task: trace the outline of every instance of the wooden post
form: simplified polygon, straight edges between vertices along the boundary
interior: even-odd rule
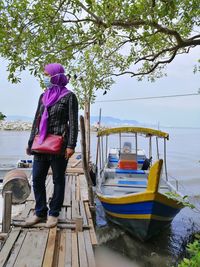
[[[91,206],[94,206],[94,200],[92,186],[92,182],[91,177],[89,172],[89,168],[86,154],[86,150],[85,133],[85,127],[84,120],[83,116],[80,116],[80,124],[81,140],[81,144],[82,160],[83,168],[85,176],[87,180],[88,186],[88,193],[89,201]]]
[[[75,219],[76,231],[77,232],[83,231],[83,219],[80,215],[78,218],[78,215]]]
[[[8,233],[10,229],[11,223],[12,204],[12,193],[11,191],[7,191],[6,193],[5,191],[4,197],[3,208],[2,225],[2,232],[4,233]]]
[[[85,133],[86,149],[86,154],[87,162],[91,161],[90,160],[90,100],[87,100],[85,103],[84,110],[85,126]]]

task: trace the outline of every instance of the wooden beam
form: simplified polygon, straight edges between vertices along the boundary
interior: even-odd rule
[[[4,195],[3,209],[2,224],[2,232],[4,233],[8,233],[10,229],[11,225],[11,221],[12,205],[12,192],[10,191],[6,191]]]
[[[89,148],[87,152],[86,149],[86,142],[85,129],[85,125],[83,116],[80,116],[80,124],[81,140],[82,158],[83,168],[85,176],[87,180],[88,186],[88,193],[90,205],[93,206],[94,204],[94,199],[92,186],[92,182],[91,177],[89,171],[88,161],[87,156],[89,155]],[[88,152],[88,155],[87,154]]]
[[[77,238],[77,234],[76,232],[72,232],[72,267],[79,267],[79,260],[78,249]]]
[[[25,230],[21,230],[20,234],[14,245],[13,249],[12,250],[9,258],[7,262],[6,263],[6,267],[13,267],[17,258],[23,243],[26,236],[28,230],[26,228]]]
[[[15,228],[17,229],[13,229],[10,233],[5,243],[0,252],[0,267],[4,267],[5,266],[5,262],[6,262],[10,254],[10,252],[13,246],[19,235],[20,234],[21,228]]]
[[[80,266],[83,267],[88,267],[86,252],[84,240],[83,232],[78,232],[78,242],[79,252],[79,256]]]
[[[83,232],[84,236],[85,244],[86,251],[88,263],[88,267],[95,267],[95,261],[94,254],[92,246],[90,239],[90,235],[88,230],[87,230]]]
[[[57,227],[53,227],[55,228],[51,228],[49,231],[48,239],[46,248],[43,262],[42,267],[53,267],[53,261],[55,246],[56,239]]]
[[[76,232],[83,231],[83,218],[81,216],[77,216],[75,219],[76,228]]]
[[[71,230],[67,230],[66,233],[66,240],[65,255],[65,267],[71,267],[72,263],[72,241]]]
[[[58,266],[61,267],[65,267],[65,258],[66,242],[66,230],[62,230],[60,234],[60,243],[58,249]]]
[[[19,253],[14,266],[12,267],[17,267],[28,266],[35,267],[42,266],[43,259],[45,252],[48,236],[48,231],[44,228],[43,231],[31,229],[27,232],[26,236]]]

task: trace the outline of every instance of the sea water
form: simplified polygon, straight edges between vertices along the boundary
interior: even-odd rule
[[[169,177],[174,177],[179,180],[179,184],[185,195],[188,195],[197,208],[193,210],[185,208],[176,216],[172,223],[170,228],[162,232],[159,236],[155,237],[147,242],[141,242],[123,231],[119,228],[113,225],[109,225],[97,228],[97,232],[98,240],[100,245],[96,251],[97,260],[101,263],[99,266],[106,267],[112,266],[119,267],[133,266],[144,267],[162,267],[175,265],[184,253],[186,244],[194,233],[200,230],[200,207],[199,209],[200,196],[200,129],[161,129],[169,133],[169,140],[167,146],[167,164]],[[0,131],[0,168],[15,167],[19,159],[32,159],[32,156],[27,156],[25,153],[30,132],[26,131],[21,132],[15,131]],[[91,150],[92,158],[95,162],[96,148],[96,133],[91,133]],[[79,137],[76,151],[80,151],[80,139]],[[0,218],[2,213],[2,200],[0,197]],[[114,145],[117,140],[113,137],[112,141]]]

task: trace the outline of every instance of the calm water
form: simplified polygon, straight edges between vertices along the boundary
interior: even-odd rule
[[[119,267],[133,266],[142,267],[162,267],[175,265],[183,254],[186,243],[190,240],[192,234],[200,230],[200,211],[193,211],[185,207],[178,216],[176,216],[170,228],[163,233],[147,242],[143,243],[126,234],[120,229],[116,227],[106,226],[107,227],[97,229],[97,232],[100,245],[96,252],[98,258],[100,263],[99,266],[106,267],[112,266]],[[168,173],[170,177],[176,177],[179,181],[181,189],[186,195],[189,195],[191,200],[197,207],[200,210],[199,204],[200,200],[200,129],[162,129],[170,133],[170,139],[167,145],[167,159]],[[31,159],[31,157],[26,156],[25,153],[29,132],[4,131],[0,131],[0,167],[14,166],[19,159]],[[94,132],[91,138],[92,157],[95,158],[96,140]],[[78,141],[77,151],[80,151],[80,141]],[[111,141],[115,143],[115,138]],[[141,142],[141,147],[144,145]]]

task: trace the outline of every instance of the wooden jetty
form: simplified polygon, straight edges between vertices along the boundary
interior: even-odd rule
[[[12,219],[12,223],[11,228],[4,241],[0,253],[0,267],[63,267],[95,267],[94,249],[97,244],[97,240],[94,228],[93,220],[91,214],[88,195],[88,185],[83,170],[81,160],[77,158],[77,153],[69,160],[66,176],[65,196],[62,209],[59,216],[58,225],[53,228],[45,228],[45,223],[40,223],[29,228],[25,227],[25,219],[34,213],[34,200],[33,193],[27,198],[23,211]],[[46,183],[47,199],[50,200],[53,190],[53,186],[51,173],[49,173]]]

